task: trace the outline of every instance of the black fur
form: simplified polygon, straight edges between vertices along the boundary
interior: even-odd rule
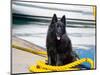
[[[51,23],[48,30],[46,42],[47,51],[48,57],[48,64],[51,65],[59,65],[57,66],[62,65],[64,65],[72,62],[76,60],[76,57],[72,49],[72,46],[71,41],[66,32],[66,28],[65,30],[66,24],[66,19],[65,15],[60,19],[62,20],[58,20],[56,15],[55,13],[52,19]]]

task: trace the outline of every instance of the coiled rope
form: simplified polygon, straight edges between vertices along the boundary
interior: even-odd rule
[[[45,62],[43,61],[39,61],[38,60],[37,65],[33,66],[35,65],[30,66],[29,69],[30,72],[42,72],[55,71],[60,71],[73,70],[79,70],[79,68],[72,68],[79,65],[85,62],[87,62],[91,65],[91,69],[95,68],[94,67],[94,61],[93,63],[92,59],[88,58],[82,58],[82,59],[75,61],[66,65],[60,66],[53,66],[45,64]],[[41,55],[39,54],[43,55],[47,55],[46,51],[43,52],[42,50],[42,52],[30,49],[17,46],[18,45],[12,45],[12,47],[18,49],[29,52],[34,54],[38,54]]]
[[[36,66],[30,66],[29,69],[30,72],[42,72],[55,71],[61,71],[74,70],[79,70],[79,68],[72,68],[79,65],[85,62],[87,62],[91,65],[91,69],[95,68],[94,67],[94,64],[92,60],[89,58],[84,58],[79,60],[78,60],[66,65],[60,66],[53,66],[45,64],[46,63],[42,61],[38,61]]]

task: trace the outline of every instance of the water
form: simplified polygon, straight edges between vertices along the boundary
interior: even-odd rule
[[[24,19],[18,20],[20,19],[14,19],[15,21],[13,22],[12,31],[12,35],[13,35],[26,40],[34,43],[42,47],[46,48],[46,38],[48,27],[50,23],[48,20],[48,22],[44,21],[40,22],[42,21],[33,20],[35,21],[26,20]],[[84,28],[80,27],[74,27],[68,26],[67,25],[66,30],[72,42],[73,49],[74,49],[79,56],[80,58],[84,58],[87,57],[93,59],[95,62],[95,28],[83,27]],[[90,66],[90,65],[85,63],[85,65]],[[80,25],[81,27],[81,24]]]

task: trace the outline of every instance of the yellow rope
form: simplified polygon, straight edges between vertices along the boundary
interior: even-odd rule
[[[40,51],[29,49],[31,48],[24,48],[16,45],[12,45],[12,47],[17,49],[21,50],[35,54],[38,54],[47,55],[47,52],[45,51],[40,52]]]
[[[66,65],[62,66],[53,66],[45,64],[46,63],[42,61],[38,61],[37,63],[38,64],[34,66],[30,66],[29,69],[30,72],[42,72],[55,71],[60,71],[73,70],[79,70],[79,68],[72,68],[79,65],[85,62],[87,62],[91,65],[91,69],[95,68],[94,67],[94,61],[93,63],[92,59],[88,58],[84,58],[79,60],[78,60]],[[47,53],[45,51],[43,52],[38,51],[30,49],[17,46],[16,45],[12,45],[12,47],[18,49],[32,53],[37,54],[47,55]]]
[[[29,69],[30,72],[42,72],[55,71],[60,71],[73,70],[79,70],[79,68],[72,68],[79,65],[85,62],[87,62],[91,65],[91,69],[95,68],[94,67],[94,64],[92,60],[89,58],[84,58],[79,60],[78,60],[69,64],[62,66],[56,66],[46,65],[45,62],[41,61],[38,61],[36,66],[30,66]]]
[[[30,68],[29,66],[29,71],[32,72],[51,72],[56,70],[52,70],[46,69],[38,68],[38,66],[31,66]],[[59,70],[57,71],[61,71],[74,70],[79,70],[79,68],[69,68],[65,70],[61,69],[63,70]],[[54,66],[53,65],[53,67],[54,67]]]

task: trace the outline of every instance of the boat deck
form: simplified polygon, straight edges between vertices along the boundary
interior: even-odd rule
[[[42,57],[38,55],[33,54],[23,51],[13,48],[12,49],[12,72],[13,74],[18,73],[29,73],[28,68],[31,64],[32,65],[37,64],[35,63],[39,60],[45,60],[45,57]],[[38,46],[32,43],[30,43],[26,41],[16,37],[12,37],[12,44],[17,44],[19,46],[27,48],[32,48],[33,50],[37,48],[39,52],[40,51],[44,51],[44,48]]]

